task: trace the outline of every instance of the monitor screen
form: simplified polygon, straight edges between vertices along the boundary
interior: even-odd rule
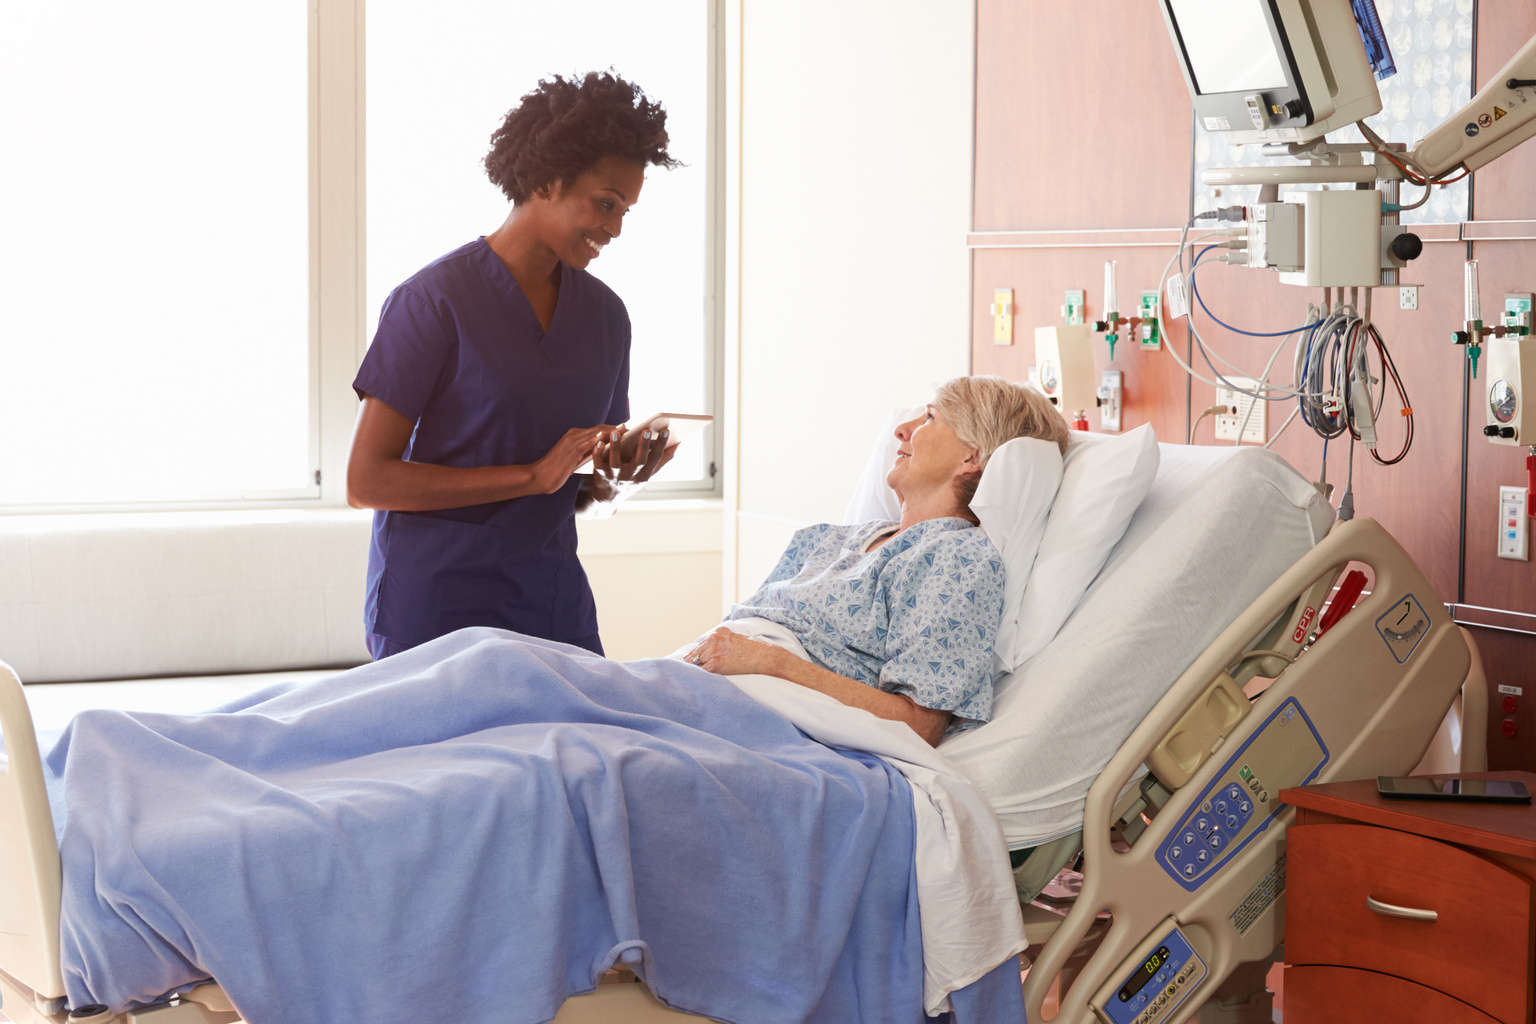
[[[1282,89],[1287,85],[1282,56],[1265,15],[1267,0],[1169,0],[1197,92],[1202,95]]]

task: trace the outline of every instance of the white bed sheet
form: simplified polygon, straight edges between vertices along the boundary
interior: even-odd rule
[[[1265,450],[1162,445],[1160,472],[1126,532],[1076,610],[1048,646],[1013,673],[998,678],[992,722],[945,739],[939,750],[987,796],[998,816],[1010,849],[1029,847],[1080,829],[1088,788],[1120,746],[1175,680],[1245,607],[1328,532],[1334,513],[1315,488],[1279,457]]]

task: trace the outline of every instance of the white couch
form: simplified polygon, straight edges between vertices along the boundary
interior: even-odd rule
[[[338,509],[54,516],[0,518],[0,656],[28,683],[256,672],[355,665],[366,661],[362,616],[370,517],[368,512]]]

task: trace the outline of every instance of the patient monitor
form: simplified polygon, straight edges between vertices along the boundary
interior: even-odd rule
[[[1310,141],[1382,110],[1371,65],[1356,29],[1356,17],[1348,0],[1162,0],[1163,11],[1191,93],[1197,122],[1209,131],[1222,131],[1230,144]],[[1391,73],[1391,59],[1384,40],[1379,44],[1385,57],[1381,76]]]
[[[1382,110],[1376,82],[1397,73],[1373,0],[1162,0],[1163,12],[1192,97],[1197,121],[1208,131],[1221,131],[1229,144],[1306,144]],[[1460,166],[1474,171],[1536,133],[1536,41],[1534,37],[1459,111],[1447,117],[1406,154],[1408,165],[1433,178]]]
[[[1397,272],[1422,251],[1420,241],[1399,226],[1399,185],[1403,180],[1428,189],[1452,176],[1474,171],[1536,134],[1536,36],[1526,42],[1468,103],[1431,130],[1413,148],[1381,141],[1363,120],[1383,109],[1376,82],[1397,73],[1373,0],[1161,0],[1164,16],[1190,92],[1197,122],[1208,131],[1221,132],[1230,146],[1261,145],[1265,155],[1294,157],[1295,164],[1210,168],[1201,173],[1206,185],[1262,185],[1257,205],[1243,209],[1248,245],[1247,266],[1280,270],[1282,282],[1312,287],[1367,287],[1398,284]],[[1351,197],[1308,191],[1306,203],[1279,203],[1280,185],[1338,185],[1366,191]],[[1329,142],[1324,136],[1358,122],[1365,143]],[[1277,259],[1265,254],[1276,231],[1286,241]],[[1361,258],[1341,261],[1329,255],[1343,248],[1359,249]]]

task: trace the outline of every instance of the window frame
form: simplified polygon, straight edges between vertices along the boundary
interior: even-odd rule
[[[0,516],[51,514],[345,508],[346,466],[358,402],[350,386],[367,348],[366,326],[366,0],[308,0],[309,133],[309,450],[316,481],[300,489],[251,494],[236,498],[54,504],[0,504]],[[722,0],[707,0],[707,123],[710,168],[706,178],[704,317],[705,411],[715,416],[706,457],[707,476],[701,481],[658,482],[643,489],[633,500],[718,499],[722,493],[723,417],[725,89]]]

